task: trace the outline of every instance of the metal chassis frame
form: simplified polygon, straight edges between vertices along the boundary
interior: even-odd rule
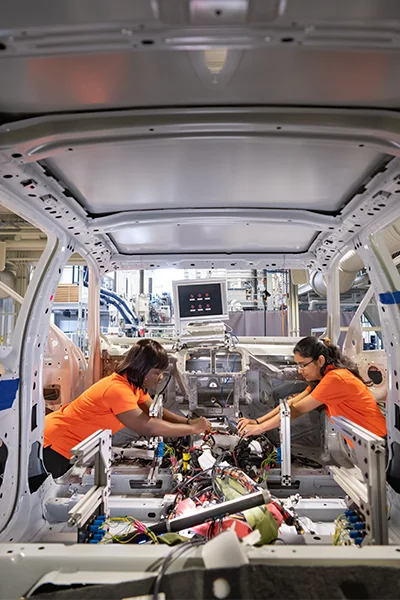
[[[41,502],[48,486],[44,486],[34,494],[30,494],[28,482],[28,461],[32,445],[36,442],[40,445],[37,461],[42,461],[44,406],[42,391],[42,365],[52,306],[61,271],[75,250],[85,257],[92,273],[92,300],[95,306],[99,304],[98,289],[98,263],[83,244],[71,232],[63,217],[72,222],[78,219],[73,209],[70,215],[67,199],[58,207],[57,199],[52,197],[57,209],[49,205],[50,182],[32,179],[33,173],[29,165],[21,166],[23,162],[13,159],[14,165],[4,163],[0,168],[2,199],[1,204],[47,234],[47,243],[30,282],[19,315],[13,335],[11,347],[0,347],[0,356],[6,372],[2,380],[20,378],[20,386],[13,407],[3,412],[0,427],[0,437],[7,440],[9,451],[4,480],[0,494],[0,543],[23,539],[32,539],[46,523],[42,515]],[[91,363],[91,379],[99,361],[100,338],[98,329],[89,322],[91,329]],[[38,427],[31,431],[31,408],[37,406]],[[34,191],[43,194],[43,198],[37,206],[28,195]],[[30,185],[22,186],[18,180],[5,179],[4,175],[20,175],[23,181],[30,181]],[[90,319],[95,319],[97,312],[93,310]]]
[[[281,482],[282,486],[291,486],[291,430],[290,426],[291,414],[290,408],[286,400],[287,399],[281,399],[279,404],[280,414],[280,421],[281,465]]]
[[[384,546],[388,544],[388,521],[386,497],[386,475],[385,444],[384,440],[344,418],[340,417],[333,417],[334,427],[354,443],[353,451],[363,477],[363,483],[354,473],[354,469],[332,466],[330,469],[334,479],[342,488],[356,505],[358,510],[362,514],[366,528],[366,543]]]
[[[138,119],[131,130],[133,114],[128,111],[40,118],[9,124],[0,128],[0,146],[4,160],[0,170],[4,205],[46,232],[50,239],[30,285],[17,327],[12,352],[2,348],[1,354],[9,372],[15,376],[21,367],[21,392],[18,404],[11,411],[13,422],[18,421],[21,446],[9,459],[7,468],[12,469],[12,477],[8,478],[7,489],[11,494],[10,510],[3,518],[3,529],[0,540],[19,539],[29,527],[30,496],[27,484],[27,459],[32,441],[41,439],[41,422],[34,435],[29,430],[28,405],[40,399],[42,351],[45,341],[51,304],[59,273],[73,251],[77,250],[90,264],[96,273],[118,268],[147,268],[152,264],[184,267],[194,260],[198,269],[217,259],[219,265],[246,264],[250,261],[255,268],[317,267],[328,276],[329,297],[335,298],[336,277],[333,260],[351,246],[358,251],[368,266],[370,278],[377,293],[400,290],[399,275],[392,270],[392,259],[381,236],[375,232],[389,225],[400,213],[395,192],[399,187],[400,161],[395,157],[366,187],[366,191],[349,202],[331,233],[321,233],[307,253],[279,255],[269,254],[245,254],[208,256],[200,254],[191,257],[148,255],[127,257],[119,254],[107,236],[96,231],[84,210],[63,195],[63,187],[38,165],[29,163],[66,149],[66,144],[56,139],[52,125],[64,126],[64,131],[74,143],[85,143],[84,132],[89,121],[98,136],[105,136],[110,142],[123,136],[132,136],[138,140],[151,134],[141,129],[146,123],[160,128],[156,134],[177,138],[179,126],[186,128],[182,135],[193,135],[194,129],[207,120],[213,130],[222,135],[228,119],[236,124],[230,134],[254,135],[254,124],[259,125],[260,135],[277,136],[276,125],[280,125],[286,136],[317,137],[324,141],[351,144],[363,143],[392,156],[399,156],[399,116],[392,111],[312,109],[289,109],[280,109],[208,110],[156,111],[135,111]],[[397,401],[400,330],[398,305],[380,306],[384,339],[388,350],[389,394],[388,412],[389,440],[400,440],[400,435],[394,428],[394,407]],[[400,512],[400,499],[392,493],[392,507]],[[120,118],[119,127],[112,129],[114,117]],[[17,449],[18,444],[14,435],[10,443]],[[27,183],[24,187],[18,182],[17,176]],[[337,306],[334,300],[330,304],[332,311]],[[81,234],[88,243],[79,242]],[[336,328],[331,326],[334,341]],[[191,131],[190,118],[195,117]],[[34,383],[36,391],[29,396]],[[30,197],[33,193],[37,197],[33,202]],[[18,159],[11,155],[22,153]],[[16,498],[23,498],[17,506]],[[21,517],[16,525],[16,515]],[[14,177],[6,180],[3,175]]]
[[[177,19],[176,10],[159,3],[153,3],[151,13],[146,16],[135,13],[129,5],[120,7],[117,19],[110,14],[107,19],[104,14],[90,21],[90,29],[82,19],[75,20],[67,14],[62,26],[42,18],[43,25],[38,32],[37,28],[16,27],[13,12],[5,19],[0,40],[4,45],[5,58],[19,56],[40,56],[98,51],[105,46],[111,51],[128,52],[186,50],[198,50],[223,47],[240,52],[244,49],[278,47],[286,44],[289,40],[295,44],[307,47],[310,51],[321,48],[354,49],[381,49],[396,53],[400,47],[396,20],[381,16],[373,21],[326,23],[322,17],[311,18],[307,11],[295,24],[286,13],[287,1],[277,0],[262,16],[260,22],[246,19],[248,8],[248,2],[224,2],[223,15],[215,12],[215,5],[205,6],[192,1],[188,2],[185,17]]]
[[[19,197],[35,193],[50,215],[69,236],[85,236],[85,244],[80,252],[85,257],[91,253],[101,272],[121,268],[149,268],[165,266],[189,267],[194,262],[197,268],[208,267],[216,261],[220,267],[239,266],[251,263],[254,268],[298,268],[305,267],[325,269],[332,258],[346,247],[356,234],[375,222],[377,212],[395,205],[396,176],[400,173],[399,159],[393,160],[367,184],[365,192],[354,198],[339,216],[322,216],[314,211],[290,210],[257,210],[256,219],[264,218],[268,222],[290,221],[313,226],[318,223],[319,234],[307,252],[279,254],[267,253],[235,253],[228,256],[224,253],[186,255],[182,254],[161,255],[157,254],[129,255],[120,254],[105,231],[109,227],[122,227],[126,221],[158,222],[175,218],[176,212],[166,213],[162,210],[121,213],[109,217],[89,218],[85,210],[65,196],[62,184],[38,164],[29,164],[67,150],[72,145],[84,145],[87,140],[87,130],[91,130],[91,143],[110,143],[123,140],[137,141],[159,137],[173,139],[203,135],[254,137],[257,130],[257,136],[315,139],[330,143],[370,146],[390,156],[399,157],[400,117],[396,112],[381,110],[314,109],[271,108],[205,109],[164,109],[87,113],[34,118],[0,127],[0,149],[9,161],[3,172],[15,178],[7,180],[7,186],[16,192]],[[224,212],[186,209],[181,211],[179,219],[227,218]],[[232,218],[241,220],[255,217],[249,210],[237,209]],[[28,185],[21,187],[15,176],[23,176]],[[13,155],[22,155],[16,159]]]
[[[333,341],[337,341],[340,330],[340,307],[338,263],[345,250],[353,249],[360,255],[366,267],[378,305],[387,360],[388,376],[388,393],[386,415],[388,434],[387,438],[389,457],[391,459],[391,444],[395,442],[400,443],[400,433],[395,426],[395,414],[396,406],[400,407],[398,392],[400,384],[399,370],[400,360],[400,304],[383,304],[379,300],[381,293],[392,293],[400,290],[400,276],[384,239],[384,230],[400,216],[400,207],[391,201],[399,190],[400,178],[397,161],[393,161],[379,176],[373,187],[375,194],[370,200],[378,204],[374,206],[367,202],[366,209],[375,212],[374,222],[365,225],[346,247],[321,269],[326,275],[328,287],[328,308],[329,312],[328,335]],[[400,527],[400,497],[389,485],[388,493],[391,524]],[[316,254],[325,255],[326,251],[322,246]],[[379,191],[379,180],[383,187]]]
[[[371,285],[360,303],[348,328],[343,345],[343,349],[346,355],[351,358],[361,353],[363,349],[362,344],[362,333],[361,318],[363,314],[374,294],[374,291]]]
[[[239,402],[240,398],[245,398],[246,382],[246,373],[249,367],[249,357],[247,352],[240,348],[228,348],[223,343],[219,346],[213,346],[207,347],[196,346],[182,350],[177,353],[176,372],[178,372],[183,383],[184,387],[188,394],[188,398],[189,410],[192,412],[202,408],[198,401],[198,386],[197,382],[199,378],[215,376],[219,378],[224,377],[232,379],[233,383],[233,398],[232,407],[213,408],[209,408],[207,412],[208,416],[239,416]],[[209,351],[211,355],[211,363],[213,363],[213,354],[215,360],[215,353],[224,350],[230,353],[238,353],[241,357],[242,370],[240,372],[210,373],[193,374],[185,371],[184,368],[187,354],[192,354],[197,351]]]
[[[5,23],[0,41],[4,43],[4,58],[19,56],[41,56],[82,52],[93,52],[105,45],[111,51],[127,52],[189,50],[200,50],[223,47],[239,52],[246,49],[279,47],[286,44],[288,37],[295,44],[301,45],[313,50],[324,48],[351,49],[379,49],[397,52],[400,48],[397,25],[381,18],[374,23],[375,28],[370,24],[327,24],[322,20],[293,23],[285,16],[286,0],[279,0],[263,23],[252,23],[244,26],[247,2],[238,9],[237,4],[224,4],[224,16],[215,17],[213,3],[207,12],[203,9],[200,15],[193,3],[188,2],[189,24],[175,23],[164,7],[164,15],[155,28],[152,18],[143,26],[143,16],[139,22],[130,9],[120,15],[119,20],[105,20],[91,23],[89,39],[87,26],[74,27],[75,23],[67,22],[62,27],[46,24],[38,34],[36,30],[22,29]],[[158,15],[159,8],[155,8],[154,15]],[[151,45],[145,42],[151,38]]]

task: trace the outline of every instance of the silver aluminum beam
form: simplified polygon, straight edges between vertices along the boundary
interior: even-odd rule
[[[308,210],[286,210],[255,208],[251,209],[229,208],[229,212],[223,208],[196,208],[180,209],[171,209],[128,211],[121,212],[107,216],[89,219],[86,224],[89,230],[104,233],[110,233],[118,231],[126,227],[137,227],[165,223],[185,223],[202,222],[219,220],[224,223],[233,222],[244,222],[289,223],[300,224],[313,230],[326,231],[331,230],[342,225],[342,220],[338,217],[324,215]]]

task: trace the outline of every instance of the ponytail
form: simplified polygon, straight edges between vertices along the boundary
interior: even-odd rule
[[[333,368],[340,369],[346,369],[349,371],[356,377],[368,385],[362,378],[357,365],[349,358],[341,353],[340,349],[336,346],[332,344],[329,338],[321,339],[311,336],[304,338],[297,343],[294,349],[294,353],[298,353],[305,358],[311,358],[316,361],[320,355],[324,356],[325,360],[325,364],[321,368],[321,372],[322,378],[325,374],[327,369],[330,364]],[[311,384],[313,388],[318,382]]]

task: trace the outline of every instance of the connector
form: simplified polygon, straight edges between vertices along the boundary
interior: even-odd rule
[[[162,458],[164,455],[164,442],[159,442],[157,450],[157,456],[158,458]]]
[[[354,538],[354,543],[358,546],[360,546],[362,543],[364,538],[361,536]]]
[[[349,532],[349,536],[351,539],[355,539],[363,536],[360,536],[360,532],[355,530],[350,530]]]
[[[348,521],[352,524],[356,524],[355,523],[359,522],[359,518],[358,515],[353,515],[348,517]]]

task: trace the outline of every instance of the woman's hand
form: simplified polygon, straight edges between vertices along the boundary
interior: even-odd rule
[[[189,424],[193,426],[197,423],[203,419],[203,423],[205,420],[206,424],[206,428],[204,431],[207,433],[211,432],[212,428],[212,426],[210,422],[205,418],[201,418],[189,419]]]
[[[196,419],[194,423],[190,423],[193,429],[193,434],[198,434],[211,430],[211,425],[208,420],[204,417],[200,417],[199,419]]]
[[[256,425],[248,425],[243,428],[242,434],[244,438],[247,438],[251,436],[258,436],[264,433],[263,425],[259,425],[255,424]]]
[[[238,426],[237,427],[240,434],[242,434],[244,429],[248,425],[257,425],[256,421],[251,419],[244,418],[240,418],[238,422]]]

